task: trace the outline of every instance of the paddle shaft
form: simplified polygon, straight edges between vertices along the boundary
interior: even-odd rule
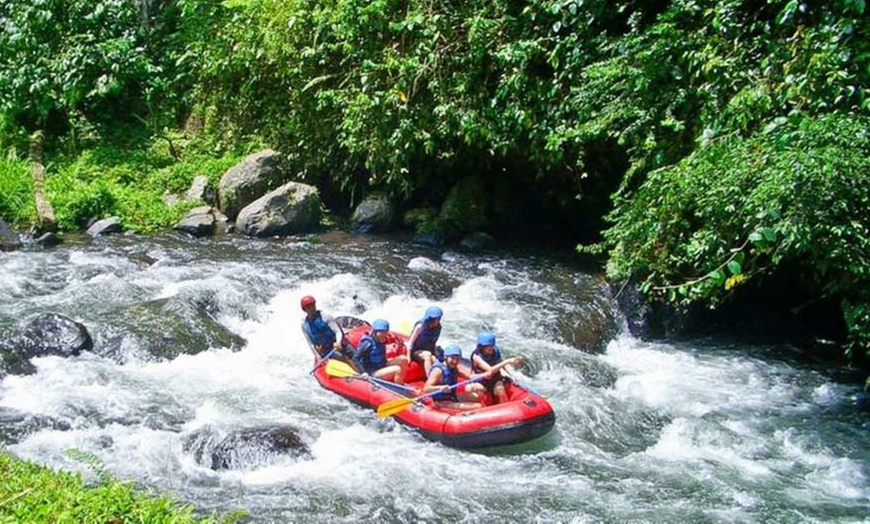
[[[330,360],[327,366],[326,371],[327,375],[338,378],[357,378],[363,380],[367,380],[379,384],[384,387],[391,388],[399,388],[408,391],[413,391],[410,387],[392,382],[369,375],[358,373],[349,365],[338,360]]]
[[[339,349],[335,348],[334,348],[330,351],[323,357],[318,360],[315,365],[310,371],[309,374],[313,374],[316,369],[318,368],[334,354]]]

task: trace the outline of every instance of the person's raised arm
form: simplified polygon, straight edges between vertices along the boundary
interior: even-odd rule
[[[487,372],[491,375],[497,372],[501,369],[507,366],[512,365],[518,365],[522,361],[517,357],[510,357],[512,358],[505,359],[490,368]]]
[[[449,386],[445,386],[440,384],[442,376],[442,371],[437,368],[432,369],[428,378],[422,389],[422,394],[439,391],[440,390],[445,391],[449,391]]]

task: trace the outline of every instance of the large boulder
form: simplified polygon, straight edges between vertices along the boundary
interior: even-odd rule
[[[235,220],[240,211],[272,188],[280,183],[284,174],[281,168],[282,156],[273,150],[265,150],[248,156],[241,162],[224,173],[219,183],[218,189],[219,209],[231,220]]]
[[[310,450],[293,427],[284,425],[276,425],[236,430],[226,433],[209,425],[196,431],[187,437],[183,443],[183,449],[192,455],[197,463],[214,470],[249,470],[266,465],[278,456],[284,455],[298,458],[310,456]]]
[[[355,232],[364,233],[371,233],[388,230],[393,225],[395,218],[395,208],[393,203],[385,193],[379,192],[374,192],[366,197],[356,208],[351,218],[352,228]]]
[[[490,223],[490,219],[487,202],[489,198],[484,181],[479,177],[472,176],[461,179],[451,189],[441,207],[439,215],[439,220],[448,227],[463,233],[486,230]]]
[[[0,251],[8,251],[20,248],[22,244],[20,237],[17,233],[10,228],[6,222],[0,219]]]
[[[235,224],[238,231],[248,236],[263,237],[288,235],[308,232],[318,226],[322,215],[322,202],[316,188],[302,183],[290,182],[272,191],[248,205],[238,214]]]

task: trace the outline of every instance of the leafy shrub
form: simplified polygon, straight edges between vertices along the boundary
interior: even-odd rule
[[[85,487],[79,474],[64,472],[55,472],[28,462],[17,460],[0,449],[0,502],[0,522],[139,522],[162,523],[231,522],[242,515],[238,514],[229,515],[226,519],[209,518],[199,519],[193,517],[194,508],[164,496],[157,496],[144,492],[137,492],[132,483],[115,481],[94,456],[79,452],[72,455],[95,468],[100,480],[99,486]]]
[[[0,216],[12,223],[21,225],[30,223],[35,219],[36,213],[33,195],[33,180],[28,163],[11,158],[0,158]]]
[[[835,114],[814,118],[796,118],[792,121],[775,121],[766,129],[748,138],[726,137],[700,149],[678,165],[653,172],[636,191],[623,190],[610,217],[614,225],[605,233],[606,243],[612,248],[608,275],[619,280],[633,275],[642,277],[642,289],[675,302],[702,301],[715,304],[736,291],[741,283],[790,265],[798,267],[805,277],[796,283],[814,296],[840,296],[852,346],[866,349],[870,327],[870,219],[866,212],[870,203],[870,118]]]

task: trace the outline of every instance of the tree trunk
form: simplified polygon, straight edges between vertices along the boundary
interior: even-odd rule
[[[45,169],[42,163],[43,141],[43,135],[42,131],[38,131],[30,137],[30,147],[31,167],[34,183],[34,196],[37,213],[37,221],[36,228],[42,232],[53,232],[57,230],[57,223],[54,211],[50,203],[45,194]]]

